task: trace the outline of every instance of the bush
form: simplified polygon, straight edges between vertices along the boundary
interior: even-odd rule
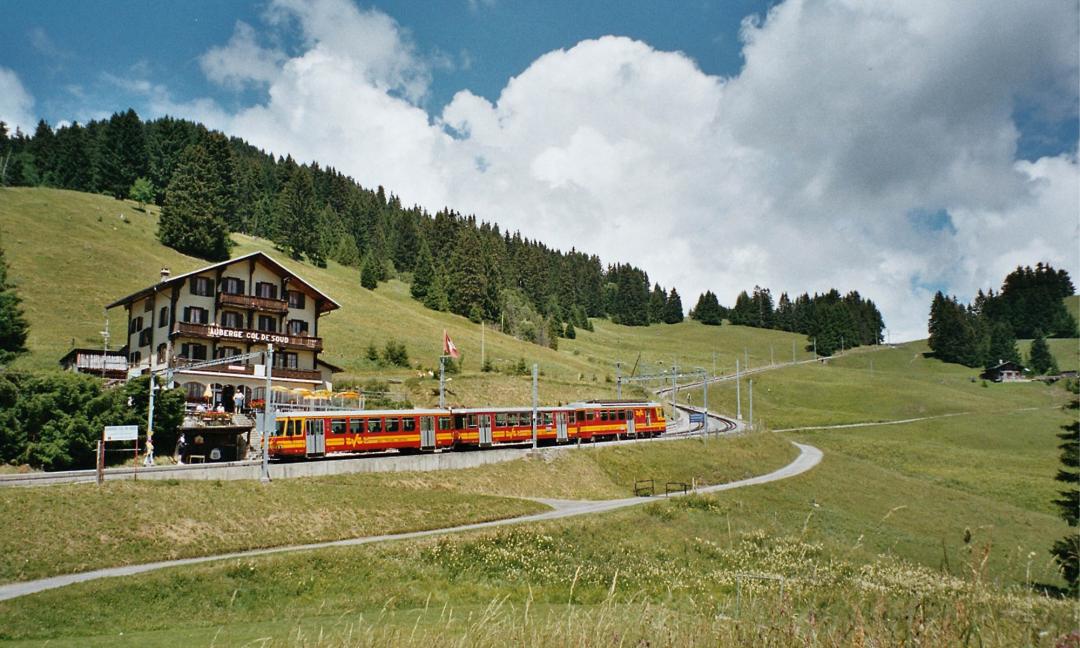
[[[387,341],[383,354],[384,361],[389,365],[405,367],[409,367],[409,360],[407,350],[405,344],[392,339]]]
[[[367,347],[365,356],[367,360],[376,363],[379,361],[379,354],[375,345],[372,341]]]

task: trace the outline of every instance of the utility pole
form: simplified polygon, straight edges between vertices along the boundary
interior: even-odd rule
[[[677,368],[676,364],[677,360],[677,356],[673,357],[672,370],[672,417],[676,417],[677,387]]]
[[[752,431],[754,429],[753,408],[753,380],[752,377],[749,381],[749,426]]]
[[[748,348],[744,347],[744,367],[743,367],[745,371],[749,371],[750,367],[750,365],[748,357]]]
[[[708,393],[708,375],[704,381],[702,385],[703,391],[704,424],[704,437],[707,441],[709,433],[709,420],[708,401],[707,397]]]
[[[439,408],[446,408],[445,389],[445,356],[440,356],[439,387]]]
[[[740,382],[740,376],[739,361],[736,357],[736,369],[735,373],[736,381],[737,409],[737,420],[742,420],[741,407]]]
[[[262,447],[261,477],[260,481],[264,483],[270,482],[270,477],[268,463],[268,453],[269,437],[275,426],[275,422],[273,414],[274,410],[272,403],[272,373],[274,349],[272,344],[268,344],[265,359],[265,389],[263,430],[261,443]]]
[[[843,353],[844,349],[844,338],[842,334],[841,336],[841,353]]]
[[[485,324],[483,320],[481,322],[481,334],[482,332],[481,341],[481,371],[486,365],[485,342]]]
[[[147,465],[152,467],[153,463],[153,431],[155,388],[155,374],[151,370],[149,381],[149,399],[147,423],[146,441]]]
[[[796,343],[793,339],[792,344],[792,363],[794,364],[796,361]]]
[[[616,365],[616,371],[617,375],[616,377],[617,395],[617,399],[621,400],[622,396],[621,391],[621,362],[617,360]]]
[[[817,360],[816,345],[816,337],[814,337],[813,340],[813,354],[815,362]]]
[[[774,347],[770,344],[770,365],[775,365]]]
[[[716,370],[717,352],[714,351],[712,354],[712,377],[716,377]]]
[[[537,428],[538,406],[538,391],[537,387],[538,377],[538,364],[534,363],[532,370],[532,424],[531,428],[532,436],[532,450],[537,449]]]

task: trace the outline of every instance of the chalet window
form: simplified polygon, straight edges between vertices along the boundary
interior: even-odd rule
[[[306,296],[303,292],[290,290],[288,293],[288,304],[289,308],[302,309],[305,307]]]
[[[226,277],[222,279],[221,289],[223,293],[233,295],[244,295],[244,281],[238,278],[232,277]]]
[[[141,352],[137,351],[130,354],[130,360],[131,364],[138,364],[141,360]]]
[[[184,307],[184,322],[196,324],[209,324],[209,312],[207,309],[193,306]]]
[[[238,329],[243,328],[243,317],[241,313],[230,311],[225,311],[222,313],[221,324],[225,328],[229,328]]]
[[[217,348],[216,353],[216,357],[220,359],[227,358],[240,355],[240,349],[236,347],[224,346]]]
[[[189,360],[207,360],[207,348],[205,344],[189,343],[183,343],[181,347],[181,355]]]
[[[274,354],[275,366],[280,368],[293,369],[298,369],[298,354],[294,352],[278,352]]]
[[[148,329],[142,330],[139,335],[139,346],[147,346],[151,343],[151,339],[152,329]]]
[[[142,330],[144,321],[143,317],[139,316],[131,320],[129,327],[129,334],[133,334]]]
[[[157,348],[157,362],[162,363],[166,362],[167,350],[167,345],[164,343],[160,343]]]
[[[212,280],[207,277],[193,277],[189,280],[190,290],[191,294],[201,296],[213,296]]]
[[[277,286],[268,282],[258,282],[256,285],[256,296],[268,299],[277,299]]]
[[[290,335],[301,336],[307,333],[309,329],[308,323],[302,320],[292,319],[294,320],[289,320],[288,327],[288,331]]]
[[[364,422],[363,419],[350,419],[349,424],[349,430],[351,434],[360,434],[364,432],[363,425]]]
[[[153,308],[153,299],[154,298],[150,297],[145,300],[144,305],[144,312],[152,312]]]
[[[271,316],[263,315],[258,315],[258,330],[264,332],[277,332],[277,319]]]
[[[169,306],[164,306],[159,310],[158,325],[159,327],[163,327],[167,326],[169,319]]]

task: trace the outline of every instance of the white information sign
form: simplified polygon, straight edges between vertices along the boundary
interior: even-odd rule
[[[104,431],[104,441],[136,441],[138,434],[138,425],[128,425],[126,426],[105,426]]]

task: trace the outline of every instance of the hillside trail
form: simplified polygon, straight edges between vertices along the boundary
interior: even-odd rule
[[[949,418],[987,412],[964,411],[921,417],[892,420],[813,426],[804,426],[771,430],[779,433],[804,431],[846,429],[904,424],[929,420]],[[1058,409],[1057,405],[1047,407],[1028,407],[1011,409],[995,412],[997,414],[1005,414],[1028,411],[1033,411],[1047,409]]]
[[[77,583],[115,577],[129,576],[174,567],[195,565],[214,561],[249,558],[266,555],[340,547],[346,547],[443,535],[580,516],[597,514],[684,495],[712,493],[783,480],[799,475],[812,469],[822,460],[823,452],[814,446],[792,442],[801,452],[792,462],[781,468],[769,473],[728,483],[698,488],[686,493],[674,493],[660,497],[632,497],[601,501],[528,498],[550,506],[551,510],[535,514],[443,528],[402,533],[368,536],[309,544],[274,547],[215,555],[108,568],[29,581],[0,585],[0,602]]]

